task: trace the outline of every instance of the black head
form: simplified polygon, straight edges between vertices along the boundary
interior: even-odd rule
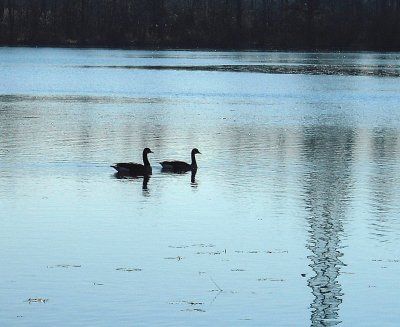
[[[197,148],[193,148],[191,153],[194,154],[201,154],[201,153]]]
[[[149,149],[151,148],[146,148],[143,150],[143,154],[154,153]]]

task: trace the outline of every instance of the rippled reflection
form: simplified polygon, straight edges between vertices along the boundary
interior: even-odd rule
[[[343,299],[342,287],[338,280],[341,267],[344,265],[340,258],[344,255],[341,251],[341,239],[343,235],[343,222],[351,193],[352,183],[351,170],[354,135],[353,131],[349,129],[344,129],[340,131],[335,127],[326,127],[322,126],[306,130],[305,134],[303,154],[307,163],[308,168],[303,180],[305,193],[304,200],[308,212],[309,236],[307,247],[312,253],[308,258],[312,261],[310,266],[316,274],[307,281],[315,298],[311,304],[311,326],[332,326],[340,323],[339,306]]]
[[[148,186],[149,181],[151,177],[151,176],[138,177],[126,175],[121,174],[117,172],[118,173],[114,173],[113,176],[115,179],[122,180],[127,180],[138,181],[142,180],[142,192],[143,196],[149,196],[150,194]]]
[[[150,176],[144,176],[143,179],[142,189],[144,190],[148,190],[148,183],[150,179]]]
[[[372,148],[373,166],[374,172],[370,178],[371,190],[371,199],[372,211],[375,217],[370,222],[371,235],[381,242],[386,242],[390,239],[389,234],[393,233],[393,223],[395,198],[398,187],[398,181],[396,180],[397,166],[397,158],[399,143],[399,136],[396,130],[384,128],[386,129],[375,129],[372,136]]]
[[[144,66],[92,66],[83,66],[83,68],[99,69],[97,68],[119,69],[157,70],[190,71],[226,72],[244,72],[253,73],[276,74],[299,74],[322,75],[338,75],[361,76],[400,77],[400,70],[399,66],[393,66],[389,67],[385,66],[379,66],[340,65],[324,65],[320,62],[315,65],[290,65],[286,66],[282,65],[258,65],[254,64],[250,65],[238,65],[188,66],[152,66],[148,65]]]
[[[198,184],[196,180],[197,169],[193,169],[191,172],[191,186],[193,187],[197,187],[198,185]]]

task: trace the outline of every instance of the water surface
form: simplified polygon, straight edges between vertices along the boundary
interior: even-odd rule
[[[400,88],[399,77],[400,55],[396,53],[295,53],[158,51],[0,48],[0,194],[1,220],[0,321],[3,326],[205,326],[395,326],[398,322],[400,255],[400,196],[397,190],[400,180]],[[117,179],[110,164],[120,161],[140,161],[143,147],[152,148],[153,174],[147,184],[141,179]],[[199,169],[193,181],[188,174],[164,174],[158,162],[167,159],[189,160],[192,147],[200,148]]]

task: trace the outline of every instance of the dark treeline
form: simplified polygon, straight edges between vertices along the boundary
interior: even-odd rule
[[[149,48],[147,47],[194,48],[328,49],[339,49],[400,50],[400,0],[0,0],[0,44],[5,45],[99,46]]]

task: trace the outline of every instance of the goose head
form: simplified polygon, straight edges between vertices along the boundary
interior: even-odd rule
[[[153,153],[150,148],[146,148],[143,150],[143,154],[147,154],[146,155],[150,153]]]
[[[193,148],[191,153],[193,154],[191,155],[200,154],[202,153],[196,148]]]

